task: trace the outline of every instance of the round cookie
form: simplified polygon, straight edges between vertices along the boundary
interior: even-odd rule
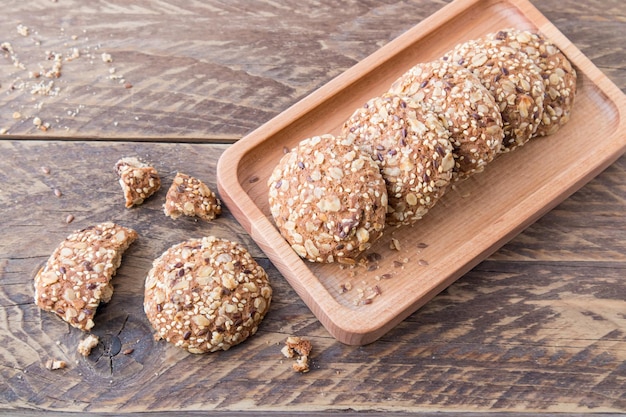
[[[344,124],[342,134],[348,138],[352,138],[359,148],[369,153],[379,165],[387,186],[388,202],[387,224],[396,226],[412,224],[423,217],[445,192],[451,180],[453,169],[455,165],[448,131],[434,113],[427,109],[424,105],[404,96],[388,93],[372,98],[362,107],[356,110]]]
[[[242,342],[255,333],[259,324],[269,309],[272,291],[267,274],[257,263],[245,248],[237,243],[211,236],[200,239],[192,239],[172,246],[154,261],[145,282],[144,310],[148,319],[156,331],[155,338],[165,340],[192,353],[204,353],[227,349]]]
[[[409,96],[416,101],[421,102],[438,115],[450,132],[450,137],[454,150],[455,166],[453,174],[453,180],[464,179],[474,173],[481,172],[488,163],[494,159],[501,147],[503,136],[503,126],[500,111],[492,95],[468,69],[452,62],[439,60],[426,63],[420,63],[413,67],[393,83],[390,92]]]
[[[544,111],[540,124],[534,136],[546,136],[555,133],[569,120],[576,92],[577,75],[569,60],[559,49],[542,34],[514,29],[507,29],[487,35],[487,39],[494,39],[503,41],[508,45],[527,54],[540,68],[545,87]]]
[[[507,152],[525,144],[535,133],[543,117],[543,107],[545,88],[540,69],[526,54],[509,46],[505,42],[498,40],[477,39],[460,44],[442,58],[444,61],[455,62],[471,70],[494,97],[499,107],[503,122],[504,138],[500,152]]]
[[[270,210],[279,231],[299,256],[313,262],[354,264],[357,257],[382,235],[387,207],[387,193],[385,184],[377,165],[368,154],[364,153],[354,144],[352,139],[325,134],[303,140],[279,161],[268,181]]]

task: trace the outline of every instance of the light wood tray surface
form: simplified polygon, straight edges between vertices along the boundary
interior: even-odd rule
[[[331,334],[343,343],[357,345],[369,343],[377,339],[607,167],[626,150],[626,132],[623,119],[626,97],[570,42],[526,0],[456,0],[324,86],[237,142],[222,155],[218,165],[218,188],[226,205]],[[570,58],[578,73],[578,94],[570,122],[555,135],[534,140],[510,154],[501,155],[482,172],[454,186],[423,219],[412,227],[390,228],[367,254],[376,253],[382,257],[375,267],[342,268],[337,264],[314,264],[300,259],[279,234],[269,214],[266,181],[282,155],[304,138],[325,133],[337,133],[343,122],[367,100],[384,92],[398,76],[417,63],[436,59],[457,44],[508,27],[541,31]],[[375,288],[381,292],[368,304],[359,303],[362,291],[367,297]],[[390,249],[390,239],[398,239],[400,250]],[[348,282],[352,287],[348,292],[342,289]]]

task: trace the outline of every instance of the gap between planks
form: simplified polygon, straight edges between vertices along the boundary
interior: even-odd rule
[[[83,136],[78,136],[72,137],[48,135],[43,136],[3,135],[2,140],[27,141],[53,141],[76,142],[86,142],[90,141],[97,142],[144,142],[188,144],[232,144],[244,137],[240,135],[219,135],[208,137],[175,137],[159,136],[155,137],[147,136],[105,137]]]

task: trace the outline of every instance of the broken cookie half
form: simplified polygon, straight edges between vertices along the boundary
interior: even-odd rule
[[[123,190],[125,199],[125,207],[128,208],[142,204],[145,200],[156,192],[160,188],[161,184],[160,178],[156,169],[148,164],[141,162],[137,157],[126,157],[119,160],[114,167],[119,177],[119,182]]]
[[[44,267],[39,270],[34,279],[35,293],[35,302],[41,309],[53,312],[71,325],[84,331],[90,330],[94,325],[94,316],[100,303],[110,301],[114,289],[110,282],[121,262],[122,254],[138,236],[134,230],[108,222],[71,233],[55,250]]]
[[[221,212],[221,202],[212,190],[200,180],[191,176],[178,172],[171,185],[166,196],[166,201],[164,205],[164,213],[171,218],[176,219],[182,215],[198,217],[208,221],[215,219]]]

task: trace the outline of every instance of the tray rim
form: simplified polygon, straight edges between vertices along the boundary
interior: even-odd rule
[[[528,0],[455,0],[420,22],[378,50],[288,108],[226,149],[217,162],[217,184],[220,195],[235,218],[239,222],[333,337],[345,344],[362,345],[375,341],[519,233],[561,202],[610,165],[626,151],[626,134],[619,135],[626,125],[623,115],[626,104],[626,96]],[[584,73],[593,83],[615,106],[618,121],[613,140],[622,139],[621,145],[603,160],[573,180],[563,175],[552,181],[563,185],[558,195],[536,210],[521,210],[526,204],[522,201],[516,205],[513,215],[523,220],[514,222],[517,227],[500,231],[497,238],[469,262],[459,266],[454,272],[435,285],[420,299],[408,303],[390,319],[378,317],[371,320],[366,328],[348,317],[355,312],[337,302],[302,260],[291,248],[240,184],[238,175],[241,159],[248,151],[282,130],[355,82],[368,73],[374,63],[387,61],[397,55],[408,40],[416,42],[427,36],[445,22],[454,18],[470,8],[482,4],[508,4],[514,7],[539,30],[560,46],[565,45],[564,51],[576,66],[585,66]],[[342,322],[338,324],[336,311],[343,311]],[[533,196],[550,192],[546,190],[538,190]]]

